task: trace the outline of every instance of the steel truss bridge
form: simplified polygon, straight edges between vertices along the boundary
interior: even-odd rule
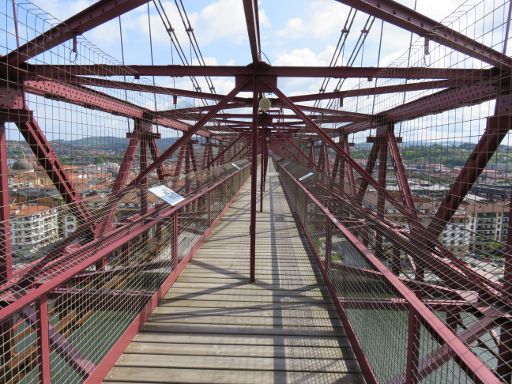
[[[168,17],[161,1],[101,0],[60,23],[30,2],[8,1],[2,9],[2,55],[0,62],[0,377],[1,383],[152,382],[227,382],[510,383],[512,378],[512,231],[510,218],[512,85],[512,59],[508,54],[511,2],[467,2],[441,23],[392,0],[338,0],[347,18],[330,66],[275,66],[263,57],[257,0],[242,0],[252,61],[246,66],[206,65],[182,0],[175,3],[196,58],[188,58],[175,32],[178,21]],[[117,60],[99,50],[81,35],[116,19],[123,39],[122,15],[145,6],[155,9],[181,62],[164,65],[128,65]],[[393,38],[382,33],[385,24],[412,36],[407,54],[388,66],[381,66],[380,48],[375,66],[362,66],[365,41],[381,20],[380,45]],[[318,93],[286,94],[287,79],[323,80]],[[86,170],[93,156],[114,159],[119,140],[123,146],[117,170]],[[147,190],[164,184],[185,198],[172,206],[157,199]],[[23,194],[27,186],[57,193],[59,204]],[[156,80],[191,79],[192,88],[158,85]],[[225,94],[216,93],[215,82],[228,77],[235,86]],[[26,156],[34,167],[12,169],[10,158]],[[474,196],[475,188],[504,191],[502,198]],[[362,30],[353,27],[356,17],[366,21]],[[110,137],[108,145],[93,141],[100,136]],[[352,56],[340,59],[352,43]]]

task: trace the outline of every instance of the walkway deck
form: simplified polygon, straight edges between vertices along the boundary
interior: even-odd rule
[[[166,297],[108,375],[106,382],[178,383],[347,383],[362,382],[358,366],[318,271],[312,264],[297,229],[275,172],[271,164],[263,213],[257,215],[257,283],[248,284],[250,183],[246,184],[240,195],[215,231],[187,267]]]

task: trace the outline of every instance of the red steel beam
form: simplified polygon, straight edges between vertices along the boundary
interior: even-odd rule
[[[149,146],[152,159],[154,162],[159,156],[159,152],[157,144],[155,138],[152,138],[149,142]],[[165,177],[164,171],[162,165],[161,165],[157,167],[157,174],[160,181],[163,181]]]
[[[216,105],[212,107],[209,113],[200,120],[190,129],[183,133],[183,135],[172,145],[167,149],[143,171],[127,186],[129,187],[134,186],[139,184],[143,178],[153,171],[174,153],[181,145],[186,143],[195,134],[228,103],[232,100],[249,81],[240,82],[229,94]]]
[[[54,99],[60,100],[87,108],[90,108],[131,118],[153,120],[154,123],[170,128],[185,131],[189,129],[189,125],[173,119],[162,117],[153,117],[154,113],[152,111],[119,99],[101,92],[79,86],[75,86],[55,81],[47,80],[43,81],[39,80],[28,80],[24,82],[24,88],[26,92]],[[207,135],[207,132],[200,132],[201,135]]]
[[[258,4],[258,0],[243,0],[243,5],[247,27],[252,59],[253,62],[257,62],[261,61],[261,51],[260,32],[259,25]]]
[[[9,65],[17,65],[66,41],[84,33],[112,19],[138,7],[148,2],[148,0],[99,0],[91,6],[71,17],[21,46],[17,49],[7,54],[2,60]]]
[[[71,77],[61,78],[59,80],[66,83],[76,85],[89,86],[116,89],[161,94],[166,95],[181,96],[191,98],[210,100],[220,100],[226,95],[194,91],[184,89],[172,88],[148,84],[119,81],[97,78],[70,76]],[[234,101],[244,101],[244,98],[235,98]]]
[[[340,128],[345,134],[355,133],[373,128],[377,125],[387,122],[395,122],[409,120],[454,109],[458,107],[477,104],[494,99],[499,95],[501,89],[506,92],[507,87],[500,88],[492,85],[473,85],[454,88],[450,88],[412,101],[375,115],[372,119],[365,122],[358,122],[350,124]]]
[[[388,67],[384,68],[376,67],[358,67],[336,66],[332,67],[288,66],[219,66],[147,65],[101,65],[97,64],[87,65],[60,65],[38,64],[27,64],[26,68],[32,73],[39,75],[56,78],[72,75],[111,76],[168,76],[173,77],[196,76],[224,77],[243,76],[309,77],[316,78],[322,77],[343,78],[375,78],[438,79],[444,79],[468,81],[481,81],[492,80],[493,76],[499,74],[496,70],[488,69],[431,68],[419,67]]]
[[[428,81],[395,85],[373,87],[371,88],[362,88],[350,90],[344,90],[340,91],[309,94],[294,96],[290,96],[290,100],[297,102],[336,99],[342,99],[348,97],[375,95],[390,93],[396,93],[434,89],[439,88],[446,88],[461,84],[457,82],[449,80],[436,80],[432,81]]]
[[[34,154],[39,164],[46,172],[48,176],[71,209],[76,216],[80,223],[92,227],[95,220],[82,200],[79,191],[77,190],[65,171],[57,155],[33,116],[32,111],[25,111],[30,117],[29,121],[21,121],[16,123],[17,127]]]
[[[388,146],[398,185],[402,193],[402,196],[405,206],[409,208],[412,214],[416,215],[415,203],[414,202],[411,190],[410,189],[407,174],[403,162],[398,144],[394,131],[394,126],[390,125],[387,129],[388,129]]]
[[[235,139],[230,142],[227,146],[220,151],[219,152],[211,161],[207,162],[206,166],[204,167],[209,167],[213,165],[218,159],[222,157],[225,153],[245,136],[246,135],[242,134],[240,135],[235,137]]]
[[[188,116],[188,114],[198,112],[208,112],[212,105],[207,105],[205,106],[201,106],[185,108],[180,108],[169,110],[156,111],[154,115],[161,117],[174,117],[178,118],[180,117],[184,118]],[[223,108],[224,110],[228,109],[245,108],[248,104],[244,101],[233,102],[228,104]],[[238,97],[233,99],[242,99]]]
[[[257,195],[256,197],[257,178],[258,134],[259,106],[258,91],[257,93],[258,85],[256,79],[252,78],[253,94],[253,109],[252,107],[253,115],[252,128],[251,161],[251,190],[250,188],[251,195],[250,218],[250,282],[255,283],[256,246],[256,213]]]
[[[9,181],[7,160],[8,156],[7,152],[6,132],[5,123],[0,120],[0,239],[2,240],[2,244],[0,247],[0,285],[12,278],[12,249],[10,223],[10,199],[8,181]]]
[[[503,139],[509,131],[512,125],[512,115],[510,109],[508,109],[509,115],[499,116],[493,116],[488,118],[486,130],[473,150],[467,161],[455,180],[428,227],[428,233],[435,238],[440,234],[457,210],[459,206],[497,149]],[[508,100],[512,100],[511,96]]]
[[[281,167],[287,173],[290,178],[327,217],[331,222],[366,261],[377,271],[381,273],[383,277],[393,288],[400,296],[406,300],[422,321],[435,331],[437,337],[449,348],[450,352],[460,360],[479,381],[486,383],[500,383],[500,381],[480,359],[469,349],[465,343],[426,306],[404,283],[387,268],[385,264],[381,261],[348,229],[301,183],[297,181],[289,171]]]
[[[339,2],[376,17],[404,29],[465,54],[469,56],[490,64],[499,68],[508,70],[512,69],[512,58],[494,49],[427,17],[422,14],[392,0],[336,0]]]

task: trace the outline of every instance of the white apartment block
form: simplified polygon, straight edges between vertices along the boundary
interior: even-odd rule
[[[56,208],[50,208],[46,206],[27,204],[17,205],[11,207],[11,236],[12,248],[14,252],[25,255],[32,253],[41,248],[59,239],[59,231],[58,212]]]

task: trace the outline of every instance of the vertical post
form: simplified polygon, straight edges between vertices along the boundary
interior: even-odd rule
[[[201,162],[201,169],[204,169],[208,163],[209,155],[208,151],[209,152],[210,139],[211,138],[207,137],[204,145],[204,149]]]
[[[0,284],[1,284],[9,280],[12,276],[12,251],[10,227],[10,204],[8,182],[7,151],[5,122],[0,122],[0,241],[3,241],[0,247]]]
[[[309,168],[310,168],[314,170],[316,167],[315,157],[314,144],[314,140],[311,139],[308,141],[309,145],[309,149],[308,153],[309,161]]]
[[[251,160],[252,158],[251,177],[251,208],[250,231],[250,283],[255,282],[255,264],[256,254],[255,250],[256,242],[256,210],[257,196],[256,192],[257,182],[257,151],[258,131],[257,133],[258,125],[258,96],[255,77],[253,77],[253,111],[252,134],[252,153]]]
[[[379,153],[379,166],[378,181],[381,188],[378,192],[377,213],[380,218],[384,218],[385,210],[385,198],[382,191],[386,189],[387,165],[387,134],[384,134],[375,138],[378,142],[380,148]],[[376,255],[382,260],[384,259],[383,244],[383,238],[382,234],[377,231],[376,234]]]
[[[174,174],[175,177],[180,176],[181,174],[183,162],[183,160],[186,154],[186,143],[183,143],[180,147],[180,152],[179,150],[178,158],[175,169]]]
[[[409,384],[414,384],[418,383],[418,378],[417,371],[418,373],[419,353],[420,331],[420,322],[416,313],[413,307],[409,305],[408,326],[407,353],[406,370],[406,377],[405,382]]]
[[[178,212],[177,210],[174,214],[173,219],[173,232],[172,237],[173,235],[172,252],[172,270],[175,270],[177,268],[179,261],[179,227]]]
[[[139,151],[139,155],[140,171],[142,172],[146,169],[148,164],[147,157],[147,151],[149,143],[147,139],[147,129],[143,129],[140,142]],[[147,177],[145,177],[141,180],[140,189],[140,214],[142,215],[146,214],[148,209],[147,188],[148,187],[147,182]]]
[[[355,179],[352,167],[342,158],[343,162],[343,169],[345,172],[345,167],[347,172],[350,189],[350,191],[355,197],[356,191],[356,186]],[[350,154],[350,147],[348,137],[348,135],[344,135],[343,148],[347,154]]]
[[[191,142],[190,141],[186,144],[185,149],[185,174],[189,174],[191,171],[191,165],[190,150],[190,146]]]
[[[325,255],[325,259],[324,264],[326,272],[328,273],[330,269],[331,264],[332,248],[332,228],[331,223],[329,218],[326,218],[326,234]]]
[[[192,166],[192,171],[197,172],[198,168],[197,169],[197,164],[194,150],[192,141],[189,142],[190,148],[189,155]]]
[[[512,378],[512,322],[507,318],[501,326],[499,349],[498,348],[499,354],[497,372],[505,382],[510,382]],[[503,290],[508,297],[508,302],[512,296],[512,192],[509,200],[511,201],[509,213],[508,224],[507,249],[505,257],[504,280]]]
[[[265,119],[262,119],[261,136],[261,157],[260,178],[260,212],[263,212],[263,194],[265,182],[265,171],[264,173],[265,165],[265,147],[266,143],[265,138],[265,128],[264,123]]]
[[[51,384],[50,363],[49,329],[48,304],[48,300],[46,295],[42,295],[38,301],[36,301],[37,309],[38,336],[39,346],[38,344],[39,352],[39,375],[40,383],[45,384]]]

